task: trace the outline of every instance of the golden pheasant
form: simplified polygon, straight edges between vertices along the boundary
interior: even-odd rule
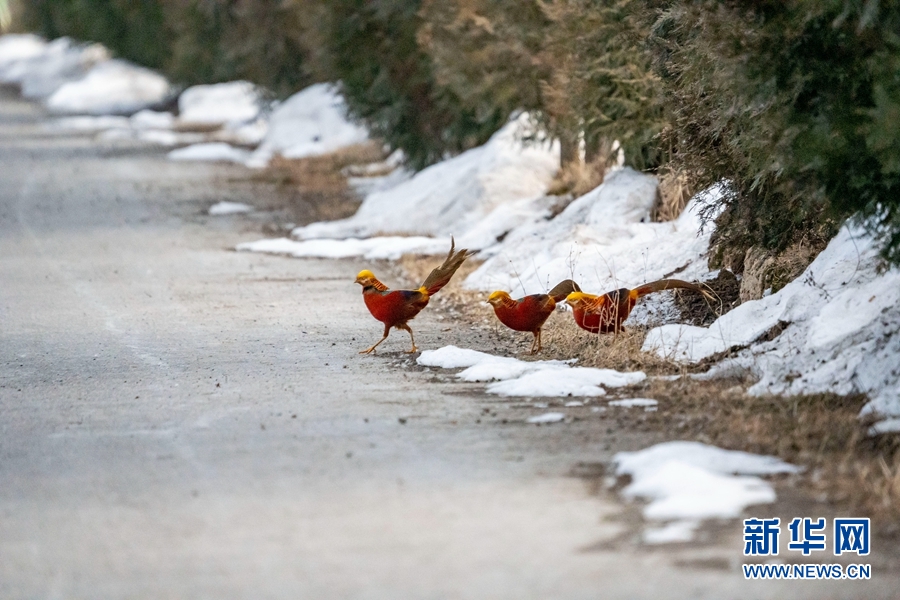
[[[573,309],[573,313],[576,324],[583,329],[591,333],[606,333],[622,331],[622,323],[630,314],[638,299],[650,293],[677,288],[690,289],[699,292],[711,300],[712,296],[698,285],[675,279],[663,279],[658,281],[642,285],[634,289],[623,288],[609,292],[599,296],[583,293],[579,291],[573,292],[567,296],[566,301]]]
[[[451,239],[451,248],[443,264],[433,270],[417,290],[390,290],[368,270],[361,271],[354,280],[363,287],[362,293],[365,303],[371,314],[385,325],[383,338],[374,345],[359,353],[364,354],[372,353],[378,345],[388,338],[391,327],[408,331],[412,342],[411,354],[417,351],[412,331],[408,324],[428,303],[430,298],[447,284],[460,266],[472,253],[465,249],[455,251],[455,242]]]
[[[504,325],[516,331],[531,332],[534,337],[530,353],[535,354],[541,351],[541,330],[544,323],[554,310],[558,302],[562,302],[570,293],[580,291],[578,284],[571,280],[564,280],[546,294],[538,294],[526,296],[517,300],[512,299],[506,291],[494,291],[487,300],[492,306],[497,317]]]

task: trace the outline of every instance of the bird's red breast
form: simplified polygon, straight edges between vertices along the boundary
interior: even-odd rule
[[[363,289],[364,301],[371,314],[378,320],[390,326],[404,323],[415,317],[429,303],[429,295],[420,291],[403,290],[385,291],[380,291],[371,286]]]
[[[554,310],[556,304],[552,297],[543,294],[529,295],[519,300],[510,300],[501,304],[494,306],[495,314],[502,323],[513,330],[527,332],[534,332],[541,328],[544,323]]]

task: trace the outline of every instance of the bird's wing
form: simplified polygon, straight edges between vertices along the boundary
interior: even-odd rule
[[[609,299],[609,295],[605,294],[603,295],[586,298],[586,299],[583,305],[583,312],[587,314],[601,314]]]

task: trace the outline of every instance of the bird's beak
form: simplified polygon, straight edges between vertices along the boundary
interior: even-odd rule
[[[363,283],[359,277],[358,276],[355,280],[355,283],[360,284],[362,284]]]

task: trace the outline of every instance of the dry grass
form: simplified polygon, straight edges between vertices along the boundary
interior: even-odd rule
[[[548,195],[558,195],[570,194],[574,197],[580,196],[597,187],[603,182],[607,168],[607,161],[599,159],[589,163],[578,161],[571,162],[559,169],[548,189]]]
[[[657,190],[657,201],[652,211],[651,217],[653,221],[662,222],[675,220],[683,211],[693,194],[690,188],[687,175],[683,172],[666,169],[659,174],[659,184]]]
[[[348,147],[327,155],[297,159],[274,158],[267,169],[255,177],[259,180],[273,183],[288,192],[286,204],[297,223],[307,223],[315,221],[341,219],[354,213],[361,200],[348,185],[342,170],[351,165],[379,161],[385,157],[380,144],[368,143]]]

